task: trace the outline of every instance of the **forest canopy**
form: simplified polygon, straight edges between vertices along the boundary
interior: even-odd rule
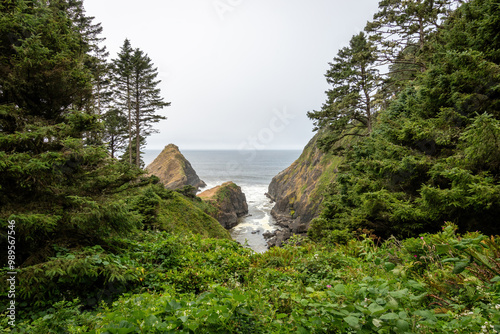
[[[327,196],[321,216],[313,222],[309,234],[317,238],[331,236],[346,230],[369,229],[378,235],[406,237],[439,230],[444,221],[452,221],[463,231],[482,231],[489,234],[499,234],[498,217],[500,213],[500,177],[498,148],[500,131],[499,76],[499,7],[495,1],[479,0],[464,3],[455,11],[443,10],[454,6],[455,1],[424,1],[419,3],[426,8],[402,8],[413,2],[382,1],[374,22],[367,24],[368,39],[374,41],[376,48],[371,52],[381,64],[386,61],[385,55],[392,54],[397,44],[400,49],[391,59],[389,72],[372,95],[378,104],[373,128],[364,140],[344,151],[344,163]],[[347,121],[337,118],[328,118],[331,102],[327,102],[322,111],[309,114],[321,128],[330,129],[320,141],[326,150],[339,149],[333,139],[349,132],[345,127],[337,129],[337,124],[361,124],[354,116]],[[381,34],[378,28],[391,20],[401,25],[393,34]],[[419,70],[410,75],[401,75],[400,69],[413,69],[411,64],[418,65]],[[427,22],[428,26],[415,27],[415,22]],[[405,58],[410,49],[416,58]],[[417,39],[408,31],[423,34]],[[394,16],[395,5],[400,16]],[[371,79],[373,86],[378,81]],[[333,66],[339,66],[337,59]],[[401,44],[400,39],[408,42]]]

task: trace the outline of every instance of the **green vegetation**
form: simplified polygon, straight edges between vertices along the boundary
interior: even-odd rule
[[[123,85],[121,101],[111,108],[104,49],[97,46],[100,26],[84,15],[81,1],[66,0],[46,1],[0,1],[0,249],[5,250],[15,232],[15,256],[2,251],[0,261],[7,265],[8,256],[15,258],[15,266],[0,269],[0,331],[10,333],[481,333],[500,332],[500,242],[497,223],[500,212],[500,70],[499,35],[500,8],[496,0],[447,1],[412,1],[382,0],[374,21],[367,26],[368,35],[357,34],[331,65],[329,99],[320,112],[309,113],[319,127],[319,146],[326,151],[321,162],[326,169],[312,198],[324,197],[322,215],[312,222],[307,237],[292,237],[285,246],[258,255],[230,240],[228,233],[208,214],[215,208],[195,197],[189,187],[172,192],[138,168],[141,145],[155,120],[154,110],[165,105],[155,87],[156,72],[147,56],[125,44],[115,68]],[[16,270],[16,318],[14,326],[5,312],[12,299],[9,280]],[[150,105],[132,99],[132,89],[145,82],[148,94],[159,98]],[[375,65],[389,61],[390,74],[380,78]],[[124,163],[113,158],[128,144]],[[299,168],[310,168],[307,154],[302,155]]]
[[[322,129],[326,130],[319,140],[320,147],[329,149],[337,142],[343,138],[350,136],[365,136],[371,132],[374,120],[376,93],[380,78],[379,73],[375,66],[377,60],[376,53],[376,46],[368,40],[365,34],[362,32],[357,35],[353,36],[348,47],[343,48],[339,51],[326,75],[327,81],[333,87],[326,92],[327,100],[320,111],[309,112],[308,116],[315,121],[315,130]]]
[[[415,11],[408,9],[407,15],[398,18],[388,7],[409,6],[413,2],[382,1],[377,25],[368,25],[368,30],[381,24],[384,14],[388,22],[397,22],[408,32],[426,34],[419,38],[419,49],[412,61],[422,69],[409,76],[397,76],[398,68],[402,63],[395,62],[380,91],[389,96],[378,104],[377,120],[370,135],[343,150],[344,161],[326,196],[321,216],[311,223],[310,237],[336,239],[338,234],[364,229],[372,230],[376,235],[387,238],[393,235],[402,238],[439,230],[443,221],[452,221],[463,231],[479,230],[488,234],[499,234],[498,217],[500,213],[500,190],[498,140],[500,134],[499,93],[499,68],[497,24],[500,17],[500,9],[495,1],[476,0],[463,4],[454,12],[443,11],[443,1],[424,2],[427,6],[436,5],[435,11],[419,11],[416,4]],[[440,28],[434,29],[429,20],[425,21],[430,26],[422,30],[409,29],[417,20],[410,13],[421,15],[433,14],[440,18]],[[383,38],[384,34],[376,34],[381,48],[393,43]],[[319,119],[337,124],[338,120]],[[452,8],[455,2],[447,1]],[[324,137],[328,139],[332,135],[327,133]],[[323,128],[328,132],[329,126]]]
[[[447,223],[441,232],[403,240],[391,238],[382,243],[366,235],[348,241],[346,245],[319,245],[295,237],[283,248],[274,248],[263,254],[255,254],[231,241],[220,239],[202,239],[198,236],[181,236],[164,233],[147,232],[125,239],[115,239],[113,251],[95,247],[72,251],[59,248],[57,254],[37,276],[38,281],[21,291],[27,312],[17,326],[18,332],[37,333],[480,333],[494,333],[500,331],[500,240],[475,232],[460,236],[456,234],[456,226]],[[31,300],[44,296],[46,308],[34,307]],[[23,269],[20,274],[29,277],[31,269]],[[111,297],[125,291],[118,299]]]
[[[174,192],[173,198],[159,205],[159,209],[157,223],[160,229],[166,231],[179,234],[188,233],[197,233],[204,237],[219,238],[225,238],[230,239],[229,232],[221,226],[217,220],[207,214],[215,209],[209,204],[194,200],[194,202]]]
[[[126,38],[117,59],[113,60],[112,72],[111,76],[114,80],[113,92],[116,98],[109,112],[122,111],[121,116],[127,119],[127,123],[123,120],[121,128],[123,133],[127,133],[128,137],[128,144],[127,151],[123,158],[131,164],[134,163],[137,167],[141,167],[140,149],[145,144],[144,138],[157,131],[152,128],[152,124],[158,122],[167,117],[157,115],[156,111],[170,105],[170,103],[164,102],[160,94],[160,89],[156,87],[161,81],[157,80],[158,72],[154,66],[151,59],[141,50],[137,48],[133,49],[129,40]]]

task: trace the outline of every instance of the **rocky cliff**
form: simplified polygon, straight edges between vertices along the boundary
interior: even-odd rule
[[[146,169],[150,174],[157,176],[167,189],[177,189],[187,185],[193,186],[197,189],[205,187],[207,185],[198,176],[188,160],[184,157],[177,146],[173,144],[168,144],[163,150],[155,159],[152,163],[147,166]]]
[[[310,221],[319,214],[320,206],[323,199],[323,195],[327,188],[334,178],[342,158],[329,154],[325,154],[318,149],[316,144],[318,137],[317,133],[305,147],[300,157],[289,167],[274,177],[269,186],[267,195],[275,204],[271,213],[281,227],[281,231],[277,231],[268,243],[271,246],[280,246],[284,240],[288,239],[293,234],[305,233],[309,226]]]
[[[201,199],[210,204],[216,209],[208,213],[218,220],[221,225],[227,229],[234,227],[238,222],[238,218],[248,213],[248,207],[245,195],[241,190],[241,188],[232,182],[227,182],[221,185],[203,192],[198,195]]]

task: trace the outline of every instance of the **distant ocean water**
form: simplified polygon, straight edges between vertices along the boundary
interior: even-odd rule
[[[249,209],[249,216],[241,218],[239,224],[230,231],[234,240],[247,245],[257,252],[263,252],[267,250],[267,246],[262,234],[266,231],[272,231],[276,229],[274,221],[270,214],[273,205],[265,195],[272,178],[287,167],[300,156],[301,150],[265,150],[253,151],[231,150],[181,150],[181,152],[191,164],[200,178],[207,183],[206,190],[228,181],[232,181],[241,187],[246,196]],[[144,161],[146,166],[154,160],[161,150],[145,150]]]

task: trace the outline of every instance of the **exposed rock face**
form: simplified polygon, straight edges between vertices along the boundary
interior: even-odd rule
[[[334,178],[337,171],[337,166],[341,163],[341,158],[330,154],[325,154],[318,149],[316,145],[318,134],[316,134],[306,146],[300,157],[289,167],[274,177],[269,186],[267,195],[275,204],[271,212],[272,216],[276,219],[277,223],[282,227],[282,231],[277,231],[275,235],[268,241],[268,246],[279,246],[293,234],[298,234],[305,233],[309,226],[310,221],[319,214],[320,205],[323,199],[323,194],[329,184]]]
[[[237,225],[238,221],[238,218],[248,213],[248,207],[245,194],[241,190],[241,188],[232,182],[227,182],[221,185],[203,192],[198,195],[203,200],[213,205],[216,209],[212,214],[213,217],[218,220],[221,225],[227,229],[229,229]]]
[[[146,169],[150,174],[157,176],[167,189],[177,189],[187,185],[191,185],[198,189],[206,186],[205,182],[200,179],[192,167],[189,161],[182,155],[177,146],[173,144],[168,144],[163,150],[155,159],[152,163],[147,166]]]

